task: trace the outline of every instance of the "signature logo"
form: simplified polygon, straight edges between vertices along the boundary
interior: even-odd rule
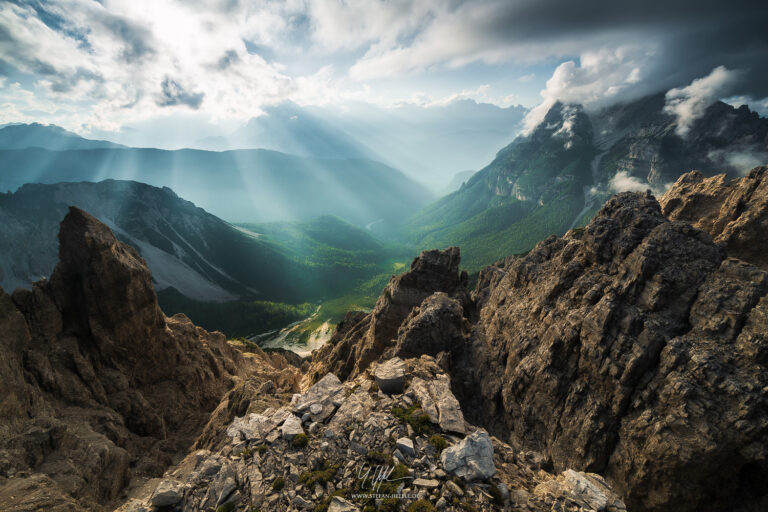
[[[358,469],[358,478],[360,482],[360,486],[361,490],[365,489],[367,484],[373,493],[377,493],[384,482],[395,482],[399,481],[412,480],[414,477],[408,476],[397,478],[390,478],[396,466],[387,466],[385,465],[373,466],[364,465]]]

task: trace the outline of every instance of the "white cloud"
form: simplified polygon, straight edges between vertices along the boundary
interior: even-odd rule
[[[624,100],[634,99],[648,93],[654,86],[641,80],[644,69],[653,67],[654,49],[638,46],[623,46],[613,49],[606,48],[582,53],[579,64],[572,60],[560,64],[547,81],[545,89],[540,92],[543,102],[529,112],[524,121],[525,133],[529,133],[540,124],[547,112],[556,101],[583,105],[586,109],[595,109],[615,102],[619,99]]]
[[[629,191],[634,192],[643,192],[650,190],[656,197],[660,197],[673,184],[671,183],[664,184],[660,186],[653,186],[646,182],[630,175],[625,171],[619,171],[613,176],[609,182],[609,188],[611,192],[616,193]]]
[[[673,88],[666,93],[666,103],[663,111],[676,116],[676,133],[681,136],[686,136],[694,122],[703,115],[706,108],[723,96],[727,96],[732,87],[737,82],[740,72],[729,70],[722,66],[718,66],[707,76],[693,80],[690,85],[680,88]]]

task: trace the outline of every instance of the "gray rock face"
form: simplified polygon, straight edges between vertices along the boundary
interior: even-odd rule
[[[417,307],[413,309],[398,330],[398,336],[396,344],[393,350],[394,355],[402,358],[417,357],[423,354],[435,356],[444,351],[448,353],[460,351],[467,339],[466,328],[468,323],[464,317],[464,309],[462,303],[443,292],[436,292],[428,297]]]
[[[374,372],[375,382],[381,391],[388,394],[402,393],[405,380],[405,366],[403,362],[400,358],[392,358],[378,366]]]
[[[277,410],[269,409],[260,414],[252,413],[245,417],[236,417],[232,423],[227,427],[226,434],[236,442],[240,440],[255,440],[262,439],[285,421],[288,417],[292,415],[288,406]]]
[[[706,180],[699,176],[682,179],[672,197],[664,200],[665,210],[677,218],[693,221],[700,212],[702,231],[685,222],[666,219],[658,202],[648,194],[621,193],[608,201],[587,228],[544,240],[525,256],[511,257],[481,271],[471,303],[460,292],[425,288],[425,296],[411,290],[401,297],[424,297],[403,316],[405,300],[391,300],[402,284],[415,276],[407,274],[394,279],[380,300],[378,315],[361,316],[337,332],[338,344],[316,354],[314,366],[341,364],[347,352],[359,349],[387,357],[400,347],[409,356],[440,349],[441,366],[450,370],[453,391],[469,421],[549,458],[559,472],[571,468],[609,476],[631,510],[701,512],[759,508],[768,500],[768,490],[761,484],[768,476],[768,380],[768,274],[746,262],[726,257],[729,250],[755,263],[764,264],[766,193],[766,171],[759,169],[746,178],[725,184],[722,178]],[[440,422],[440,405],[430,387],[413,379],[413,391],[432,421]],[[433,330],[453,339],[449,344],[431,334]],[[451,300],[462,304],[463,319],[456,318],[460,310]],[[718,475],[718,485],[711,485],[711,475]],[[398,303],[397,313],[388,304]]]
[[[332,373],[328,373],[322,378],[308,389],[309,390],[298,398],[295,405],[297,412],[303,412],[309,409],[314,404],[324,404],[336,401],[340,402],[340,397],[338,396],[342,390],[342,384],[338,377]]]
[[[627,511],[626,507],[620,498],[610,488],[603,478],[599,475],[580,472],[569,469],[564,472],[555,479],[539,484],[534,490],[534,494],[544,499],[548,496],[552,498],[559,496],[566,495],[578,503],[581,507],[599,512],[605,511],[618,512]]]
[[[459,248],[452,247],[443,251],[435,250],[425,251],[413,261],[408,272],[392,278],[370,314],[348,314],[328,343],[313,353],[313,361],[309,372],[314,375],[321,375],[332,372],[344,379],[358,375],[389,348],[394,346],[393,340],[397,339],[399,327],[415,307],[419,306],[424,300],[435,292],[442,291],[463,303],[470,301],[466,290],[467,272],[459,273]]]
[[[430,417],[430,421],[438,424],[443,431],[465,434],[465,420],[458,401],[451,391],[450,380],[447,375],[440,375],[430,382],[426,382],[418,377],[414,378],[411,384],[411,388],[425,413]]]
[[[493,459],[493,445],[487,433],[483,431],[476,431],[468,436],[456,445],[445,449],[442,453],[440,458],[442,465],[446,472],[457,476],[467,481],[482,480],[492,477],[497,471]]]
[[[182,498],[182,494],[181,490],[182,484],[177,481],[165,479],[159,483],[150,499],[150,504],[155,507],[163,507],[177,504]]]
[[[357,512],[360,510],[351,503],[343,498],[339,497],[333,497],[330,503],[328,508],[328,512]]]
[[[284,422],[281,428],[281,432],[283,439],[290,441],[297,435],[305,433],[304,432],[302,425],[301,419],[296,416],[291,414]]]
[[[747,481],[739,474],[768,475],[768,460],[759,454],[768,453],[768,431],[758,426],[768,424],[768,397],[761,390],[767,386],[768,278],[766,273],[739,260],[727,259],[707,234],[684,223],[667,221],[654,197],[625,193],[610,199],[585,231],[543,241],[524,258],[515,258],[479,278],[481,309],[473,348],[473,377],[462,375],[473,383],[463,390],[464,396],[476,402],[474,421],[549,455],[559,471],[569,467],[609,475],[630,509],[696,511],[732,509],[743,500]],[[767,489],[752,487],[751,493],[762,497]],[[718,473],[716,491],[708,479]]]
[[[437,405],[432,397],[432,394],[430,390],[430,383],[418,377],[413,377],[410,387],[421,406],[424,412],[428,415],[431,422],[437,424],[439,421],[439,411]]]
[[[405,455],[412,457],[415,455],[415,451],[413,442],[410,438],[404,437],[396,440],[396,447],[399,451]]]
[[[768,230],[768,166],[754,168],[746,177],[730,180],[723,174],[707,178],[699,172],[692,171],[680,177],[660,200],[663,213],[672,220],[683,220],[710,234],[715,242],[726,249],[729,256],[739,258],[768,271],[768,250],[759,242]]]

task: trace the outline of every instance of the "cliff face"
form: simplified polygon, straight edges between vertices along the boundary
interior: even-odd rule
[[[683,222],[666,220],[655,198],[623,193],[610,200],[583,233],[572,232],[562,239],[552,238],[539,244],[529,255],[483,273],[478,288],[480,316],[472,341],[473,363],[463,380],[482,395],[484,406],[476,409],[480,423],[548,453],[556,466],[581,468],[610,475],[631,510],[757,510],[768,471],[765,456],[768,446],[766,381],[768,278],[765,272],[740,260],[730,258],[703,232]]]
[[[369,315],[356,312],[348,313],[328,344],[320,348],[313,357],[313,365],[309,373],[310,378],[315,380],[328,372],[333,372],[342,379],[359,375],[391,345],[391,340],[398,337],[398,328],[414,309],[435,292],[442,292],[455,297],[461,303],[469,303],[469,295],[466,288],[467,273],[459,273],[460,256],[458,246],[442,251],[426,251],[413,261],[409,271],[392,277]]]
[[[482,271],[471,301],[454,303],[437,289],[423,290],[422,302],[405,315],[405,309],[387,325],[371,323],[372,316],[357,316],[341,327],[328,346],[314,354],[313,368],[342,368],[348,350],[358,350],[378,338],[382,359],[405,349],[408,356],[431,352],[451,375],[453,388],[468,419],[518,447],[543,451],[558,470],[569,468],[602,473],[611,479],[630,510],[764,510],[767,501],[768,455],[768,273],[749,263],[729,256],[732,245],[714,243],[710,235],[686,222],[666,219],[658,202],[651,195],[624,193],[610,199],[586,229],[570,231],[564,238],[549,237],[524,257],[512,257]],[[356,373],[365,369],[365,361],[357,360]],[[753,244],[763,243],[754,230]]]
[[[717,244],[723,246],[730,256],[736,257],[768,270],[768,248],[764,242],[765,233],[768,233],[768,167],[764,166],[753,169],[746,177],[730,180],[724,174],[707,178],[698,172],[691,172],[681,177],[665,194],[660,200],[664,215],[673,220],[683,220],[709,233]]]
[[[102,510],[115,501],[132,478],[157,475],[194,442],[220,400],[244,372],[271,371],[277,382],[278,370],[256,357],[245,357],[228,345],[223,334],[201,330],[182,315],[166,318],[158,306],[149,271],[136,250],[117,241],[107,227],[81,210],[72,208],[61,225],[59,261],[50,280],[36,283],[31,291],[17,290],[11,297],[0,289],[0,398],[0,500],[3,510]],[[293,388],[299,379],[294,379],[284,385]]]

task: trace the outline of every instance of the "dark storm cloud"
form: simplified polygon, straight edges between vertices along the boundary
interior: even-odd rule
[[[580,1],[558,0],[521,1],[497,3],[498,9],[485,25],[476,27],[490,37],[506,44],[539,43],[546,45],[581,38],[600,43],[610,44],[623,41],[659,46],[661,50],[655,57],[655,73],[651,79],[658,80],[658,90],[690,82],[694,78],[705,75],[718,66],[723,65],[730,69],[740,69],[745,71],[735,93],[768,97],[768,1],[739,0],[730,2],[710,0],[653,0],[624,2],[613,0],[590,0]],[[472,13],[472,2],[462,6]]]
[[[168,106],[185,105],[193,109],[198,109],[203,101],[204,93],[200,92],[197,93],[189,92],[176,81],[168,77],[161,82],[161,92],[156,101],[156,104],[163,107]]]

